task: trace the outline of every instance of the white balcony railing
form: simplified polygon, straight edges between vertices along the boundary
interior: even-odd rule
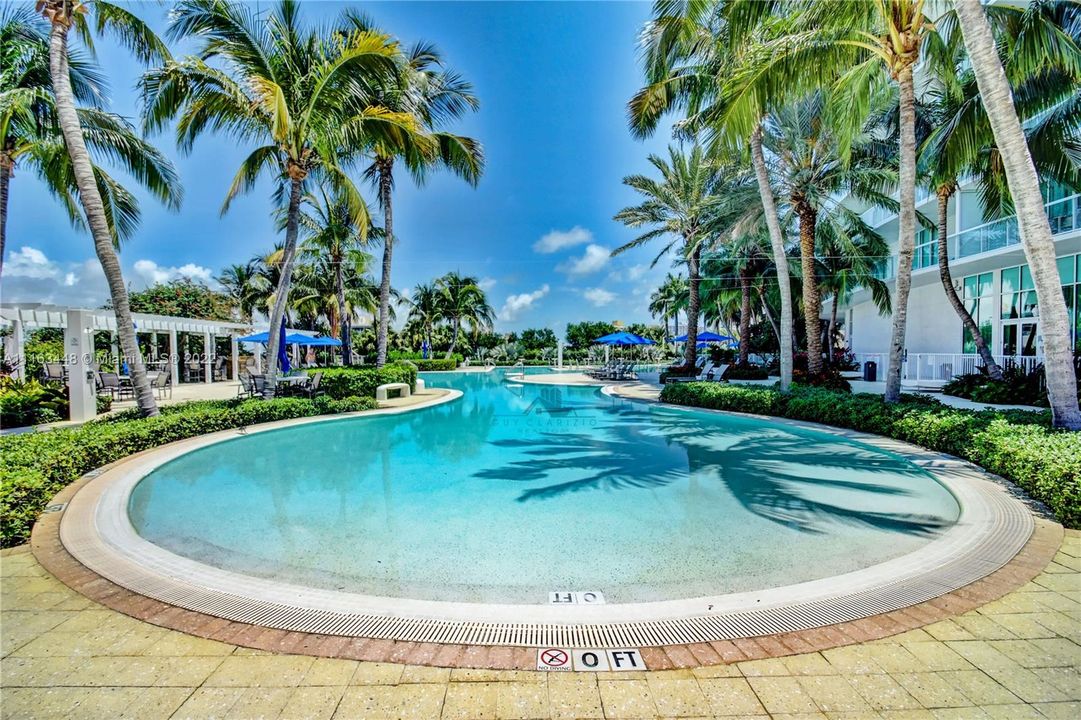
[[[1021,243],[1015,215],[966,229],[947,237],[949,259],[954,260],[992,251]],[[1081,229],[1081,195],[1075,195],[1045,204],[1052,235],[1058,235]],[[885,281],[896,277],[897,256],[891,256],[880,263],[876,276]],[[926,254],[917,253],[914,258],[914,270],[937,264],[937,259],[933,262],[924,262]]]
[[[985,364],[979,354],[939,353],[909,353],[903,362],[902,373],[902,380],[907,387],[926,388],[940,387],[957,376],[975,373]],[[1004,368],[1020,367],[1030,373],[1043,359],[1033,356],[1010,355],[1006,356],[994,355],[995,362]],[[860,365],[861,372],[865,362],[871,361],[877,364],[877,380],[881,382],[885,379],[889,355],[885,353],[857,353],[855,359]]]

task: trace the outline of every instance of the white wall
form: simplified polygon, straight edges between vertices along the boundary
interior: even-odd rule
[[[913,288],[910,294],[908,310],[908,326],[906,332],[906,349],[913,353],[961,353],[961,322],[947,300],[940,284],[936,283],[920,287]],[[892,316],[879,316],[877,308],[869,301],[852,306],[852,325],[848,330],[854,353],[888,353],[890,339]]]

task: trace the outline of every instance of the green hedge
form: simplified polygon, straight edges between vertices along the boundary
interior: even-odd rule
[[[1050,427],[1050,412],[1008,411],[972,411],[948,407],[926,396],[904,395],[900,404],[886,404],[879,395],[838,393],[815,388],[797,388],[787,397],[770,388],[706,383],[688,383],[664,386],[661,401],[705,408],[769,415],[827,424],[887,436],[966,459],[1017,484],[1029,494],[1049,507],[1061,523],[1072,528],[1081,527],[1081,433],[1055,430]]]
[[[379,369],[371,367],[329,368],[317,370],[323,373],[321,388],[329,397],[340,399],[350,397],[375,397],[376,388],[380,385],[390,383],[407,383],[415,390],[417,369],[413,365],[403,362],[390,363]]]
[[[410,361],[417,367],[418,371],[453,371],[457,369],[458,365],[458,361],[451,359],[430,359],[426,360],[414,360]]]
[[[142,419],[133,410],[88,423],[77,428],[27,433],[0,438],[0,546],[9,547],[26,542],[34,522],[48,501],[63,488],[87,472],[135,453],[179,440],[223,430],[279,420],[372,409],[377,406],[373,398],[353,397],[339,400],[319,396],[315,400],[301,399],[199,401],[162,407],[160,416]]]

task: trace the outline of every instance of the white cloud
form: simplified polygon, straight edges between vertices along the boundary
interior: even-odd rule
[[[213,285],[213,272],[208,268],[190,263],[179,267],[165,266],[159,266],[156,262],[146,259],[140,259],[135,262],[133,268],[135,276],[142,279],[147,286],[159,283],[163,283],[182,278],[187,278],[209,285]]]
[[[108,286],[97,258],[90,258],[82,262],[61,263],[50,259],[43,251],[33,247],[24,246],[9,253],[3,269],[3,283],[0,293],[4,302],[36,302],[74,307],[97,308],[105,304],[109,298]],[[136,291],[155,283],[185,277],[214,286],[212,271],[208,268],[190,263],[179,267],[160,266],[152,260],[142,259],[124,271],[125,279]]]
[[[590,242],[593,238],[592,232],[580,226],[576,226],[566,231],[558,231],[554,230],[541,237],[532,247],[535,252],[549,254],[568,247],[572,247]]]
[[[614,293],[598,287],[599,288],[589,288],[583,292],[583,296],[595,306],[600,307],[607,305],[613,301],[616,297]]]
[[[637,264],[627,269],[627,275],[630,280],[636,280],[644,275],[649,270],[649,266],[644,264]]]
[[[547,295],[550,289],[548,284],[544,284],[542,287],[530,293],[525,293],[513,295],[507,297],[501,310],[498,315],[500,320],[509,321],[516,319],[520,313],[531,308],[535,302]]]
[[[34,247],[24,246],[9,255],[4,267],[4,275],[8,278],[18,277],[32,279],[42,279],[55,278],[60,272],[59,267],[53,262],[48,259],[44,253]]]
[[[50,259],[40,249],[24,246],[10,253],[4,265],[4,276],[1,290],[3,302],[30,302],[92,308],[102,306],[108,297],[107,283],[97,259],[89,259],[81,263],[69,263],[62,265]]]
[[[583,256],[576,258],[572,258],[557,266],[556,270],[572,275],[585,275],[599,271],[607,265],[611,257],[610,251],[605,247],[595,244],[589,244]]]
[[[489,277],[483,277],[478,282],[478,286],[486,292],[490,290],[497,284],[497,280],[493,278]]]

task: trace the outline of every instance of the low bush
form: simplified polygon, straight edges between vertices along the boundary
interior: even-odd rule
[[[452,371],[457,369],[458,365],[458,361],[454,359],[432,359],[422,360],[410,360],[416,366],[418,371],[424,372],[427,371]]]
[[[162,407],[160,416],[142,419],[134,410],[87,423],[77,428],[0,437],[0,546],[9,547],[26,542],[34,522],[47,502],[64,487],[92,469],[114,462],[131,454],[179,440],[228,429],[287,419],[365,410],[377,407],[373,398],[351,397],[339,400],[323,396],[314,399],[284,398],[269,401],[254,400],[201,401]]]
[[[382,368],[368,367],[336,367],[320,369],[323,374],[321,388],[329,397],[339,399],[350,397],[375,397],[376,388],[380,385],[390,383],[407,383],[411,388],[415,388],[417,368],[409,362],[395,362],[386,364]]]
[[[44,383],[34,379],[22,381],[11,378],[0,378],[0,427],[6,428],[30,426],[66,420],[69,418],[70,405],[66,387],[59,383]],[[111,399],[107,396],[97,396],[97,409],[99,413],[107,412],[111,407]]]
[[[1030,372],[1019,366],[1003,368],[1003,380],[992,379],[981,366],[978,372],[955,377],[943,387],[943,394],[969,399],[979,403],[1000,404],[1021,404],[1048,407],[1043,365],[1039,364]]]
[[[925,396],[904,395],[901,402],[887,405],[879,395],[838,393],[818,388],[798,387],[786,396],[771,388],[705,383],[686,383],[665,386],[660,397],[664,402],[714,409],[776,416],[822,423],[887,436],[968,460],[1016,484],[1049,507],[1066,527],[1081,528],[1081,433],[1055,430],[1050,427],[1050,412],[974,410],[951,408]]]
[[[848,380],[844,378],[836,368],[827,368],[816,374],[812,374],[807,370],[793,369],[792,382],[797,385],[816,387],[837,392],[851,393],[851,386]]]

